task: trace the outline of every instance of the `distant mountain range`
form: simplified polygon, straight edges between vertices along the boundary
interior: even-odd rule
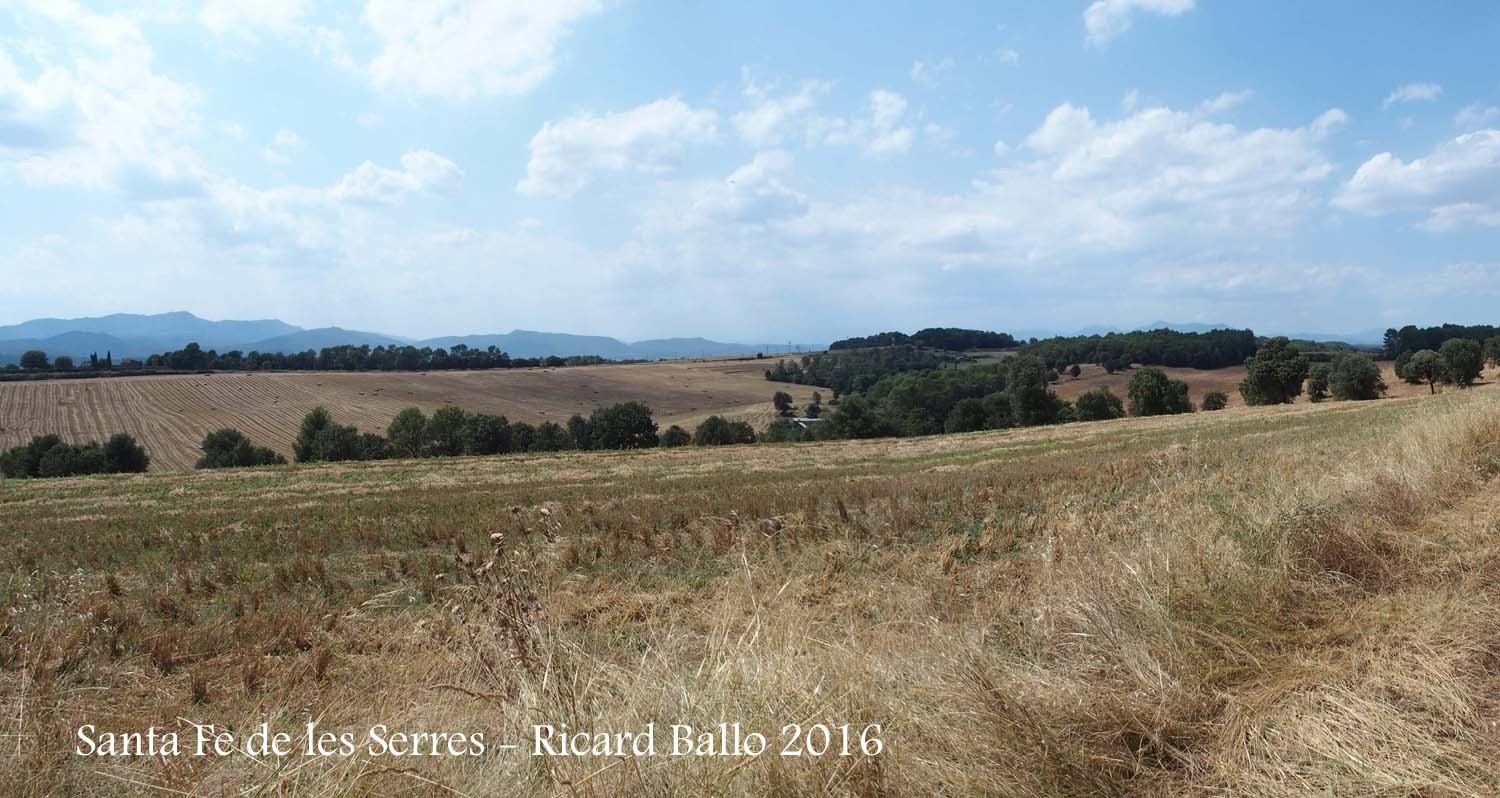
[[[626,342],[609,337],[517,330],[508,333],[442,337],[420,340],[334,327],[307,329],[276,320],[212,321],[181,311],[151,315],[123,314],[77,319],[37,319],[0,328],[0,365],[17,362],[24,351],[41,349],[51,357],[66,355],[80,362],[96,352],[101,358],[111,352],[116,362],[124,358],[139,358],[183,348],[189,341],[219,351],[299,352],[341,345],[442,347],[448,350],[460,343],[480,350],[492,345],[514,357],[596,355],[615,360],[640,359],[650,360],[685,357],[750,354],[766,350],[763,346],[722,342],[699,338],[673,338]],[[802,351],[824,348],[821,344],[793,345]]]

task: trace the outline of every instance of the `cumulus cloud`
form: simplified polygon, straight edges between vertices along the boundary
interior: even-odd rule
[[[1166,16],[1178,16],[1194,8],[1196,0],[1096,0],[1084,11],[1083,18],[1087,33],[1087,39],[1090,44],[1101,45],[1131,29],[1133,13],[1140,11]]]
[[[335,200],[393,204],[410,195],[438,192],[451,185],[461,176],[461,170],[451,161],[426,149],[404,153],[400,160],[400,169],[385,168],[367,160],[344,177],[330,190],[330,197]]]
[[[1380,215],[1402,212],[1426,213],[1427,217],[1420,227],[1439,232],[1462,226],[1500,226],[1500,130],[1486,129],[1461,135],[1438,146],[1426,156],[1407,162],[1389,152],[1383,152],[1371,158],[1359,167],[1334,200],[1335,206],[1367,215]]]
[[[853,119],[838,117],[822,117],[812,120],[808,126],[808,138],[810,142],[836,146],[851,145],[858,147],[865,156],[874,159],[883,159],[906,153],[914,142],[916,134],[907,114],[908,103],[901,94],[885,89],[875,89],[868,94],[867,114]]]
[[[775,147],[795,133],[805,116],[831,88],[831,84],[820,81],[804,81],[796,92],[777,95],[775,86],[759,85],[748,79],[747,74],[742,94],[751,105],[748,109],[734,114],[730,120],[744,142],[756,148]]]
[[[1255,93],[1251,90],[1243,90],[1239,91],[1225,92],[1212,99],[1200,104],[1199,110],[1206,114],[1215,114],[1224,112],[1237,107],[1252,98]]]
[[[1393,104],[1435,100],[1442,95],[1442,86],[1432,83],[1411,83],[1399,87],[1390,93],[1384,100],[1382,104],[1382,109],[1389,109]]]
[[[687,146],[712,140],[717,136],[717,114],[711,110],[695,110],[675,96],[621,112],[599,115],[582,114],[557,122],[547,122],[531,140],[527,175],[518,185],[518,190],[530,194],[569,197],[589,183],[598,172],[640,171],[653,172],[665,171],[678,162]]]
[[[479,95],[511,95],[525,93],[544,81],[555,69],[557,45],[579,21],[602,10],[599,0],[435,0],[413,3],[402,0],[367,0],[362,18],[380,43],[380,51],[368,65],[368,73],[377,87],[452,100],[464,100]]]

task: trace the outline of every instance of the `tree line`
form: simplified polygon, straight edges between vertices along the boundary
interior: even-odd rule
[[[909,335],[899,332],[886,332],[868,336],[847,338],[835,341],[829,345],[829,351],[851,349],[909,345],[951,351],[964,351],[976,349],[1001,349],[1015,347],[1018,342],[1008,333],[957,328],[926,328]]]
[[[889,347],[852,349],[805,355],[799,360],[780,360],[771,368],[765,371],[766,380],[772,381],[816,385],[831,388],[836,396],[867,391],[884,377],[902,372],[931,370],[949,362],[953,362],[953,358],[911,345],[900,345]]]
[[[46,478],[109,473],[135,473],[147,471],[150,459],[145,449],[128,434],[119,433],[112,436],[104,443],[69,444],[54,434],[36,436],[27,444],[12,448],[0,454],[0,473],[7,478]]]
[[[1385,358],[1394,360],[1404,353],[1413,353],[1423,350],[1438,351],[1445,342],[1454,339],[1466,339],[1484,346],[1485,342],[1500,335],[1500,327],[1488,325],[1468,325],[1444,324],[1439,326],[1423,327],[1408,324],[1398,329],[1392,328],[1385,331],[1383,339],[1383,353]]]
[[[101,359],[96,353],[83,363],[75,363],[72,357],[61,356],[49,361],[46,351],[34,350],[23,353],[18,364],[9,369],[38,373],[89,371],[237,371],[277,370],[376,371],[471,370],[592,365],[614,362],[594,354],[566,357],[513,358],[493,345],[482,350],[459,343],[450,349],[408,346],[341,345],[290,353],[233,350],[221,353],[192,342],[181,349],[148,356],[144,360],[129,358],[121,360],[117,367],[110,351]]]
[[[1072,364],[1085,363],[1100,364],[1111,372],[1126,370],[1133,364],[1212,369],[1243,364],[1258,348],[1253,331],[1223,329],[1200,333],[1180,332],[1168,329],[1081,336],[1063,336],[1029,342],[1021,347],[1021,351],[1041,358],[1049,367],[1060,369]]]

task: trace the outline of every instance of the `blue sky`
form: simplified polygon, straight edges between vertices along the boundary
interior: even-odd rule
[[[1270,331],[1361,331],[1408,323],[1496,321],[1500,264],[1500,6],[1490,2],[1407,3],[1150,0],[997,3],[649,3],[636,0],[431,0],[77,3],[8,3],[0,16],[0,320],[184,309],[212,318],[273,318],[418,336],[531,329],[641,337],[696,334],[730,340],[814,340],[940,324],[1027,331],[1171,321],[1226,323]]]

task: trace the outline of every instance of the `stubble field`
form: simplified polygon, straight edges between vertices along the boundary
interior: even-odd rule
[[[0,483],[0,795],[513,795],[1486,796],[1499,794],[1500,696],[1500,392],[1481,388],[1374,402],[1310,404],[905,440],[407,461]],[[73,755],[81,723],[116,732],[211,723],[245,733],[263,722],[296,732],[312,719],[328,730],[482,731],[491,742],[524,742],[536,722],[592,731],[728,722],[775,735],[786,723],[881,726],[882,752],[820,757],[538,757],[497,749],[478,757],[326,757],[92,758]]]
[[[563,423],[574,413],[588,414],[598,405],[628,401],[646,401],[662,428],[675,423],[690,429],[713,413],[750,421],[758,430],[775,418],[770,398],[776,390],[788,390],[800,404],[810,401],[813,388],[766,382],[764,372],[771,360],[718,359],[641,364],[456,372],[382,373],[313,372],[233,373],[0,383],[0,447],[20,445],[35,435],[56,433],[71,441],[103,440],[115,432],[129,432],[144,444],[151,455],[153,471],[191,469],[205,433],[223,427],[237,428],[259,444],[269,446],[288,456],[302,417],[317,404],[328,407],[337,421],[381,434],[399,410],[414,405],[429,413],[445,405],[504,415],[513,421]]]

